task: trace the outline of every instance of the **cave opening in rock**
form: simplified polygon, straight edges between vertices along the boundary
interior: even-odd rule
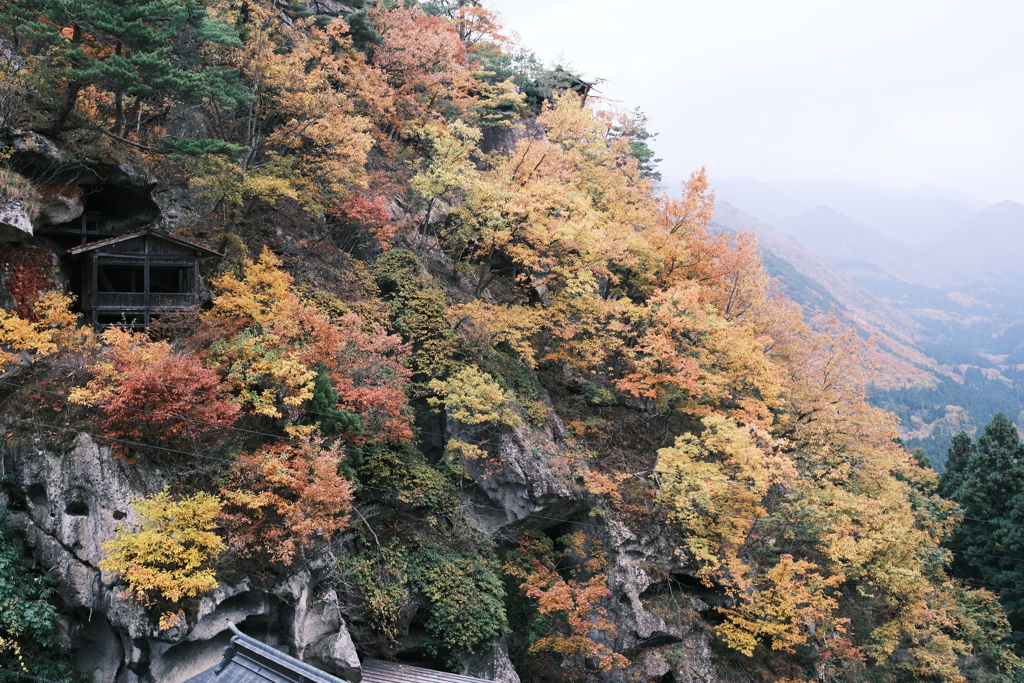
[[[40,484],[32,484],[28,490],[28,499],[33,506],[48,510],[49,508],[49,502],[47,493],[45,487]]]
[[[88,516],[90,512],[88,505],[81,501],[73,501],[68,503],[65,509],[65,513],[71,516]]]

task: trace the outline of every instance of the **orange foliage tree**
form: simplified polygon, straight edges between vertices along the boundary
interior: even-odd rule
[[[371,11],[371,17],[382,38],[382,44],[374,49],[371,64],[383,74],[389,86],[394,109],[389,122],[394,129],[401,131],[411,122],[460,116],[473,102],[471,91],[479,87],[470,67],[465,47],[460,38],[457,28],[443,18],[427,14],[418,6],[408,7],[377,8]]]
[[[264,559],[274,563],[290,565],[300,551],[318,539],[327,539],[347,526],[352,499],[352,487],[349,481],[339,474],[339,465],[344,453],[339,446],[324,447],[309,443],[267,445],[253,453],[242,453],[231,467],[221,493],[225,506],[221,516],[222,523],[228,531],[230,548],[237,557]]]
[[[536,601],[538,614],[554,618],[548,633],[540,637],[530,648],[531,653],[551,653],[564,656],[594,658],[600,671],[606,671],[627,666],[628,660],[609,646],[608,641],[615,636],[616,630],[601,602],[610,597],[606,575],[601,571],[608,565],[598,541],[588,539],[580,532],[560,538],[566,549],[560,553],[554,552],[551,538],[530,532],[506,560],[505,571],[522,582],[520,587],[528,598]],[[566,580],[558,570],[559,560],[571,562],[573,578]]]

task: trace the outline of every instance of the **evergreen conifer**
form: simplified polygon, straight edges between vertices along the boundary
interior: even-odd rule
[[[939,489],[942,495],[958,503],[965,514],[963,524],[946,544],[954,554],[952,566],[954,574],[967,583],[991,587],[998,590],[1001,602],[1013,627],[1018,648],[1024,645],[1024,563],[1020,558],[1024,557],[1024,449],[1017,428],[1003,413],[995,415],[975,444],[965,433],[957,435],[949,452],[946,471],[942,477]]]
[[[74,2],[67,0],[10,0],[0,4],[0,26],[9,27],[11,42],[33,53],[37,66],[48,69],[55,89],[49,131],[54,134],[68,127],[72,111],[83,92],[90,86],[110,97],[111,106],[109,132],[120,135],[129,125],[137,126],[146,119],[166,115],[177,103],[195,103],[211,100],[230,107],[245,99],[245,90],[238,85],[236,71],[209,63],[211,49],[241,46],[235,27],[212,19],[198,0],[90,0]]]

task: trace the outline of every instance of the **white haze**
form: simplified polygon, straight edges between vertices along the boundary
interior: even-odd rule
[[[563,56],[587,77],[607,79],[600,87],[609,104],[629,108],[639,106],[649,115],[666,182],[674,184],[695,168],[706,164],[713,180],[748,176],[769,183],[803,183],[843,179],[871,185],[910,189],[924,184],[951,187],[988,200],[1024,199],[1024,92],[1022,81],[1024,4],[1018,0],[867,0],[853,4],[815,0],[652,0],[637,3],[601,0],[491,0],[486,4],[501,13],[507,30],[520,33],[524,45],[550,64]]]

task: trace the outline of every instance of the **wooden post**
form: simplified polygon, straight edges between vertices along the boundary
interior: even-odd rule
[[[150,258],[148,252],[148,237],[147,239],[147,253],[144,259],[144,323],[147,327],[149,325],[149,321],[151,306],[150,283]]]
[[[94,253],[90,255],[92,275],[92,282],[90,290],[91,298],[90,303],[94,313],[94,321],[96,314],[96,303],[99,278],[98,277],[98,256]]]

